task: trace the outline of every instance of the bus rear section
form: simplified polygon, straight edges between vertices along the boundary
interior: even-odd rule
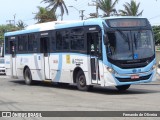
[[[9,38],[5,38],[5,43],[4,41],[5,45],[5,57],[4,55],[5,61],[5,66],[6,72],[5,70],[6,74],[7,75],[13,77],[17,77],[16,68],[16,37],[10,37],[10,40]]]

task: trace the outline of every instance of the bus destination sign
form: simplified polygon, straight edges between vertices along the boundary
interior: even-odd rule
[[[133,18],[134,19],[129,18],[126,18],[122,19],[110,19],[106,21],[110,27],[144,27],[147,25],[146,21],[147,23],[146,19],[141,18],[143,19],[139,19]]]

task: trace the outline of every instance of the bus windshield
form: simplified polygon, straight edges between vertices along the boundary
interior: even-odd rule
[[[107,53],[108,57],[109,57],[114,60],[131,60],[147,58],[152,57],[154,54],[154,42],[151,30],[141,30],[127,31],[123,31],[118,29],[115,31],[111,31],[107,32],[107,36],[109,41],[108,40],[107,49]]]

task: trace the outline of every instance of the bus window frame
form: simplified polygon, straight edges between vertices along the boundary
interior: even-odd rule
[[[56,48],[55,52],[58,53],[62,52],[66,53],[70,53],[68,52],[73,53],[78,53],[87,54],[87,46],[86,48],[87,41],[86,43],[87,39],[86,41],[86,35],[85,31],[84,26],[80,26],[76,27],[72,27],[70,28],[60,29],[54,30],[55,40],[55,50]],[[83,29],[84,33],[84,49],[82,50],[72,50],[71,47],[71,39],[69,39],[69,49],[65,50],[64,50],[62,46],[62,50],[57,50],[57,43],[56,32],[61,32],[62,30],[62,32],[66,30],[69,30],[67,31],[72,32],[70,31],[74,29]],[[62,43],[63,45],[63,40]],[[70,33],[69,35],[71,35]]]
[[[87,55],[90,55],[90,53],[88,53],[88,47],[90,46],[87,46],[87,33],[98,32],[98,36],[99,34],[101,39],[99,46],[100,44],[101,51],[100,49],[101,53],[101,54],[98,55],[99,59],[102,60],[103,58],[103,49],[102,48],[103,44],[102,39],[103,41],[103,31],[102,33],[103,29],[98,25],[92,25],[88,26],[85,26],[85,34],[86,38],[84,39],[86,39],[86,43],[85,43],[87,50]],[[97,28],[94,30],[89,30],[89,28]]]

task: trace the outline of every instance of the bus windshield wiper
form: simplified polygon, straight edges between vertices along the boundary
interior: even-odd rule
[[[117,29],[117,30],[125,41],[128,43],[129,49],[130,51],[130,41],[127,34],[127,37],[121,30]]]
[[[141,31],[141,30],[142,29],[138,30],[138,32],[136,36],[134,32],[134,41],[135,47],[137,50],[137,43],[140,39],[141,33],[140,31]]]

